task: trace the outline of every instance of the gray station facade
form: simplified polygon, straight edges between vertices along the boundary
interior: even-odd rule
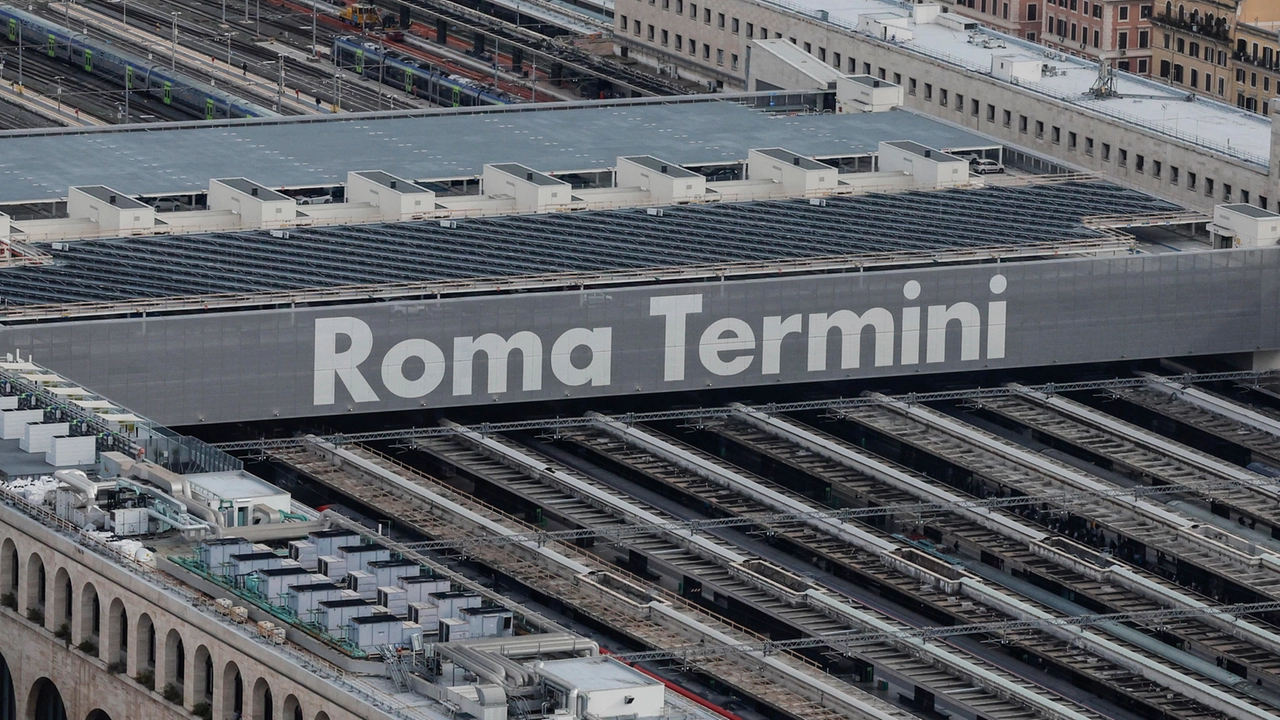
[[[915,374],[1210,354],[1263,353],[1280,348],[1280,249],[1260,249],[953,266],[704,283],[179,316],[25,325],[0,330],[3,347],[66,376],[164,424],[177,425],[750,386]]]

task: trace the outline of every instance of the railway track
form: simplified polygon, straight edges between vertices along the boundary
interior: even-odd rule
[[[1001,639],[1016,650],[1069,669],[1103,687],[1114,688],[1126,704],[1142,705],[1167,717],[1196,718],[1215,718],[1220,711],[1175,694],[1144,676],[1107,662],[1073,645],[1037,631],[1025,631]],[[888,571],[880,561],[837,537],[812,531],[769,528],[771,533],[802,551],[818,555],[827,561],[830,570],[849,573],[851,577],[893,588],[903,596],[922,603],[953,623],[977,623],[1003,619],[999,614],[959,596],[952,596],[920,587],[914,579]],[[733,490],[676,468],[663,460],[602,433],[588,432],[571,435],[570,440],[667,486],[681,491],[695,502],[708,503],[719,512],[734,514],[767,514],[771,509]],[[1233,688],[1220,686],[1222,692],[1245,704],[1267,711],[1265,704]],[[756,478],[758,482],[776,492],[789,493],[787,488]],[[1002,539],[988,535],[983,541],[1011,550]],[[871,526],[865,526],[887,541],[895,536]],[[1146,654],[1146,649],[1118,640],[1132,652]],[[682,446],[685,451],[692,452],[714,462],[713,456]],[[1037,605],[1035,600],[1019,597],[1022,602]],[[1043,606],[1046,612],[1057,614],[1053,607]],[[970,537],[979,530],[969,529]]]
[[[23,52],[22,75],[27,88],[51,98],[57,98],[60,85],[62,102],[67,106],[77,108],[82,112],[111,123],[124,123],[124,89],[102,78],[86,74],[76,68],[48,57],[27,47]],[[137,123],[190,120],[192,116],[175,107],[168,106],[142,93],[134,93],[130,99],[128,121]],[[16,56],[17,47],[6,42],[4,53],[7,59],[3,74],[7,81],[16,82],[18,76]]]
[[[624,566],[638,553],[648,558],[648,567],[664,566],[670,576],[699,580],[704,598],[710,590],[746,604],[785,625],[790,635],[817,637],[854,630],[865,630],[867,626],[824,612],[822,606],[795,603],[786,593],[771,593],[737,574],[731,560],[741,552],[729,542],[701,535],[702,543],[711,543],[720,550],[719,557],[681,544],[677,537],[654,536],[628,540],[615,563]],[[557,472],[570,474],[576,485],[590,487],[594,492],[586,497],[548,482],[545,473],[530,474],[451,439],[437,438],[418,442],[418,447],[502,491],[515,494],[566,522],[578,527],[597,527],[625,522],[620,516],[603,508],[601,498],[616,497],[616,502],[639,506],[650,515],[672,521],[677,518],[633,498],[622,499],[612,487],[587,475],[562,467]],[[936,658],[916,657],[910,645],[883,641],[861,643],[855,648],[832,648],[826,652],[848,652],[869,665],[928,688],[931,692],[971,706],[988,718],[1016,718],[1041,709],[1010,700],[983,687],[975,678],[939,663]],[[992,667],[988,671],[1051,704],[1064,700],[1002,668]],[[897,618],[861,608],[889,627],[904,631],[911,627]],[[704,601],[703,606],[715,613],[720,605]],[[1085,708],[1077,708],[1084,716],[1092,716]],[[521,448],[517,452],[528,455],[530,450]],[[787,573],[778,568],[776,578]],[[768,562],[755,560],[763,567]]]
[[[609,596],[514,554],[507,548],[477,548],[468,552],[472,559],[541,594],[573,607],[577,612],[629,638],[636,646],[654,648],[677,647],[691,641],[689,636],[656,616],[627,610],[628,604],[609,602]],[[425,536],[435,538],[455,538],[486,531],[441,516],[440,508],[405,491],[374,480],[368,475],[359,476],[310,450],[292,450],[274,454],[272,458],[363,504],[393,513],[404,525]],[[789,678],[810,678],[817,686],[838,689],[844,684],[796,657],[785,654],[761,659],[739,657],[701,658],[691,663],[692,669],[714,678],[771,707],[773,711],[800,720],[836,720],[850,715],[827,706],[836,698],[805,694],[768,679],[762,671],[776,668],[772,662],[782,663]],[[447,484],[361,447],[349,452],[413,485],[465,508],[471,515],[508,528],[530,529],[521,522],[452,489]],[[658,593],[666,603],[717,637],[739,640],[760,640],[759,636],[719,620],[674,595]],[[623,575],[573,545],[556,544],[556,552],[579,563],[618,576]],[[905,714],[873,698],[866,699],[882,718],[906,718]]]

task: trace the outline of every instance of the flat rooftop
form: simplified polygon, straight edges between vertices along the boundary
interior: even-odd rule
[[[942,149],[978,149],[1001,145],[992,139],[907,110],[853,114],[773,115],[719,98],[674,101],[670,98],[565,108],[507,109],[498,111],[430,110],[360,117],[345,115],[283,120],[234,121],[164,129],[23,131],[0,134],[6,152],[0,158],[0,203],[64,198],[70,185],[104,185],[129,195],[201,192],[212,178],[245,177],[274,188],[331,185],[345,182],[347,171],[374,168],[411,180],[480,175],[485,164],[517,163],[550,173],[612,168],[620,155],[653,155],[684,166],[745,160],[751,147],[784,147],[808,156],[837,157],[874,153],[880,141],[909,139]]]
[[[539,672],[547,678],[560,681],[563,685],[586,692],[651,686],[660,682],[619,662],[606,657],[591,657],[549,661],[542,663]]]
[[[1018,82],[1019,86],[1031,92],[1048,95],[1080,108],[1118,119],[1228,155],[1266,166],[1270,152],[1270,118],[1200,96],[1188,103],[1189,92],[1131,74],[1116,71],[1116,89],[1121,97],[1098,99],[1086,94],[1098,78],[1098,63],[1051,51],[1046,47],[983,27],[979,35],[990,39],[992,47],[970,42],[970,32],[933,23],[919,24],[912,21],[909,27],[915,38],[895,40],[896,45],[946,64],[989,76],[993,56],[1036,61],[1056,68],[1056,75],[1043,75],[1038,82]],[[768,0],[755,0],[760,4],[818,19],[855,32],[860,15],[888,15],[905,18],[911,16],[910,6],[888,0],[798,0],[774,3]]]
[[[283,490],[249,473],[242,471],[217,471],[215,472],[193,473],[185,476],[191,483],[221,499],[245,499],[275,496],[283,494]]]
[[[1138,215],[1181,211],[1177,205],[1100,180],[829,198],[824,206],[797,200],[674,206],[655,216],[638,209],[461,219],[452,228],[433,222],[290,229],[287,234],[264,231],[181,236],[153,236],[76,242],[52,251],[54,264],[0,269],[0,305],[11,306],[117,301],[221,293],[296,290],[372,284],[523,276],[565,272],[603,272],[745,261],[760,262],[892,252],[945,250],[1103,238],[1101,233],[1082,224],[1082,218],[1099,215]]]
[[[1222,206],[1223,208],[1249,217],[1258,218],[1275,218],[1280,217],[1280,214],[1263,209],[1252,205],[1240,203],[1241,204],[1230,204]]]

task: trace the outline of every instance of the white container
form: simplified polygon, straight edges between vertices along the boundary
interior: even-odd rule
[[[91,435],[86,436],[64,436],[52,438],[50,447],[45,454],[45,460],[48,464],[58,467],[66,467],[90,465],[97,461],[96,437]]]
[[[23,434],[19,444],[21,450],[31,453],[44,453],[50,450],[53,438],[57,436],[66,436],[69,432],[69,423],[63,422],[46,423],[39,422],[26,424]]]
[[[32,423],[43,422],[44,412],[41,408],[32,410],[6,410],[0,411],[0,439],[11,440],[20,440],[24,437],[26,426]]]

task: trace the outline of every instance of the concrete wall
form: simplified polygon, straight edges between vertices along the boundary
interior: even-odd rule
[[[384,718],[389,717],[319,675],[295,665],[278,649],[265,646],[218,620],[212,611],[212,600],[199,595],[184,599],[169,594],[155,583],[53,532],[10,506],[0,506],[0,594],[14,594],[18,610],[0,607],[0,650],[13,674],[18,718],[32,718],[38,682],[47,678],[60,693],[69,718],[83,718],[100,709],[116,720],[162,720],[189,716],[192,707],[211,695],[214,719],[232,718],[231,696],[237,671],[243,686],[243,718],[263,718],[269,687],[273,718],[287,718],[297,704],[306,720]],[[157,691],[171,683],[182,688],[182,706],[174,705],[136,680],[150,670]],[[202,669],[206,655],[213,663],[213,685],[206,688]],[[97,633],[91,619],[94,596],[100,608]],[[53,635],[65,622],[70,632],[67,642]],[[148,660],[151,631],[155,636],[155,662]],[[87,653],[76,647],[87,640],[98,646]],[[40,567],[45,578],[44,601],[40,603]],[[32,609],[43,612],[43,623],[32,621]],[[178,654],[182,653],[183,678],[177,678]]]
[[[746,75],[745,62],[736,72],[715,63],[716,49],[745,56],[749,28],[759,37],[766,29],[770,37],[795,38],[797,43],[834,66],[838,62],[846,72],[868,73],[907,87],[906,106],[1082,168],[1100,171],[1117,181],[1208,213],[1224,199],[1225,186],[1231,186],[1232,201],[1259,204],[1262,197],[1274,211],[1280,198],[1280,187],[1269,178],[1265,167],[1214,154],[1205,149],[1113,118],[1095,114],[1048,97],[893,46],[833,25],[746,0],[733,0],[712,5],[712,23],[703,23],[701,2],[696,20],[689,17],[689,2],[683,2],[684,14],[677,16],[675,0],[666,11],[661,0],[652,6],[642,0],[620,0],[616,15],[668,30],[672,44],[648,43],[644,29],[640,35],[619,30],[616,39],[628,47],[630,57],[653,64],[677,64],[684,76],[727,79],[726,86],[742,88]],[[717,27],[719,11],[738,19],[739,33]],[[685,52],[674,52],[674,35],[684,37]],[[686,52],[690,37],[699,42],[696,56]],[[704,42],[713,48],[708,62],[700,49]],[[1213,195],[1206,197],[1207,179],[1213,180]],[[1195,189],[1189,188],[1189,176],[1196,174]],[[1021,128],[1021,117],[1027,117],[1025,133]],[[1093,150],[1089,153],[1086,140],[1092,140]],[[941,105],[944,90],[948,104]],[[1127,160],[1120,164],[1121,149]]]

